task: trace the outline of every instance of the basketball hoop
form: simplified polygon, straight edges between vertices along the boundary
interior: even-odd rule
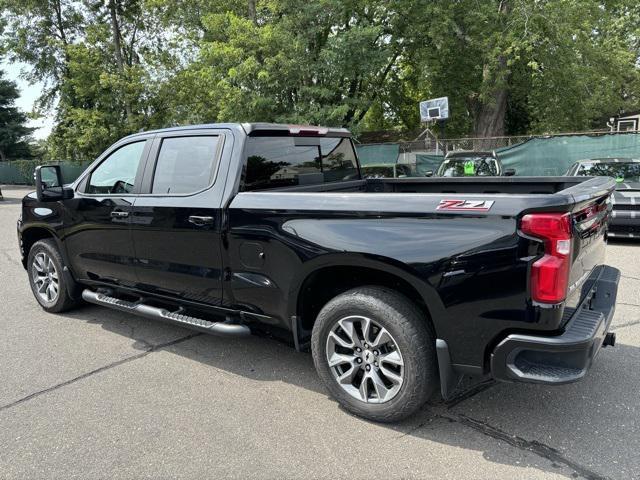
[[[449,110],[448,97],[442,97],[438,98],[420,102],[419,106],[420,108],[421,121],[427,123],[437,121],[446,120],[449,116]]]
[[[449,118],[449,110],[448,97],[442,97],[420,102],[419,106],[421,122],[426,123],[426,128],[418,137],[419,140],[424,134],[429,134],[436,140],[436,152],[438,153],[439,146],[438,143],[438,136],[436,135],[430,130],[429,125],[436,122],[439,123],[441,135],[444,136],[444,124],[447,118]]]

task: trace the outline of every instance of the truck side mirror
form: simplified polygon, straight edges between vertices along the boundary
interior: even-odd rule
[[[424,176],[427,177],[432,177],[434,173],[433,170],[429,170],[425,172]]]
[[[504,176],[513,176],[516,174],[516,170],[512,168],[508,168],[504,170]]]
[[[36,167],[35,172],[36,190],[38,201],[44,202],[55,201],[72,198],[73,194],[73,189],[63,187],[61,169],[59,165],[48,165],[46,166],[40,166]]]

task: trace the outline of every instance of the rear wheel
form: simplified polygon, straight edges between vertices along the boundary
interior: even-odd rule
[[[69,310],[78,304],[69,295],[69,291],[73,286],[68,284],[67,276],[63,275],[63,262],[54,240],[48,239],[37,241],[32,247],[28,256],[27,267],[31,289],[36,299],[43,309],[49,312],[56,313]]]
[[[358,415],[377,421],[386,422],[397,421],[410,415],[421,407],[438,386],[438,379],[434,338],[421,311],[407,298],[392,290],[380,287],[360,287],[341,294],[326,304],[318,316],[312,333],[312,353],[318,373],[333,396],[348,410]]]

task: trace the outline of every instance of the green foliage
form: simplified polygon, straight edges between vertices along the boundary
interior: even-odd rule
[[[39,160],[23,160],[16,160],[11,162],[10,165],[19,171],[19,173],[21,176],[20,183],[33,184],[34,182],[34,176],[35,168],[40,164]]]
[[[199,41],[199,53],[196,60],[179,73],[173,83],[172,91],[176,93],[174,112],[190,105],[191,115],[209,121],[270,121],[321,124],[357,127],[367,112],[403,49],[400,42],[401,22],[395,9],[403,2],[374,1],[364,2],[279,0],[261,3],[256,23],[234,9],[222,13],[218,10],[202,15],[203,40]]]
[[[28,142],[32,129],[26,126],[27,118],[26,114],[18,110],[14,105],[15,101],[19,96],[16,83],[3,78],[4,72],[0,71],[0,160],[12,159],[23,157],[27,158],[31,156],[31,150]]]
[[[417,103],[427,98],[449,96],[452,115],[445,128],[448,136],[517,134],[590,129],[603,126],[602,119],[623,111],[639,109],[640,7],[633,0],[455,0],[109,0],[0,0],[5,26],[0,41],[2,54],[30,65],[29,79],[46,82],[39,106],[43,113],[54,111],[57,123],[45,149],[50,157],[83,161],[93,158],[117,138],[136,131],[178,124],[223,121],[269,121],[347,126],[355,131],[389,129],[414,130],[420,127]]]

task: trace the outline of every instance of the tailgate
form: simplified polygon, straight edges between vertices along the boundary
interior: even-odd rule
[[[520,220],[520,232],[526,236],[537,241],[538,247],[530,265],[529,292],[531,300],[535,305],[544,306],[562,305],[575,308],[590,289],[590,274],[596,266],[604,264],[605,256],[606,235],[611,208],[611,194],[615,186],[615,181],[607,177],[586,178],[585,181],[552,195],[553,203],[558,202],[555,206],[551,203],[544,208],[528,211]]]
[[[572,248],[571,256],[572,260],[569,276],[566,306],[575,308],[591,287],[589,275],[596,266],[604,264],[607,228],[612,208],[611,196],[615,184],[613,179],[603,178],[603,180],[610,180],[603,185],[599,183],[603,188],[595,188],[578,197],[571,213],[573,229]],[[580,184],[568,190],[581,187]]]

